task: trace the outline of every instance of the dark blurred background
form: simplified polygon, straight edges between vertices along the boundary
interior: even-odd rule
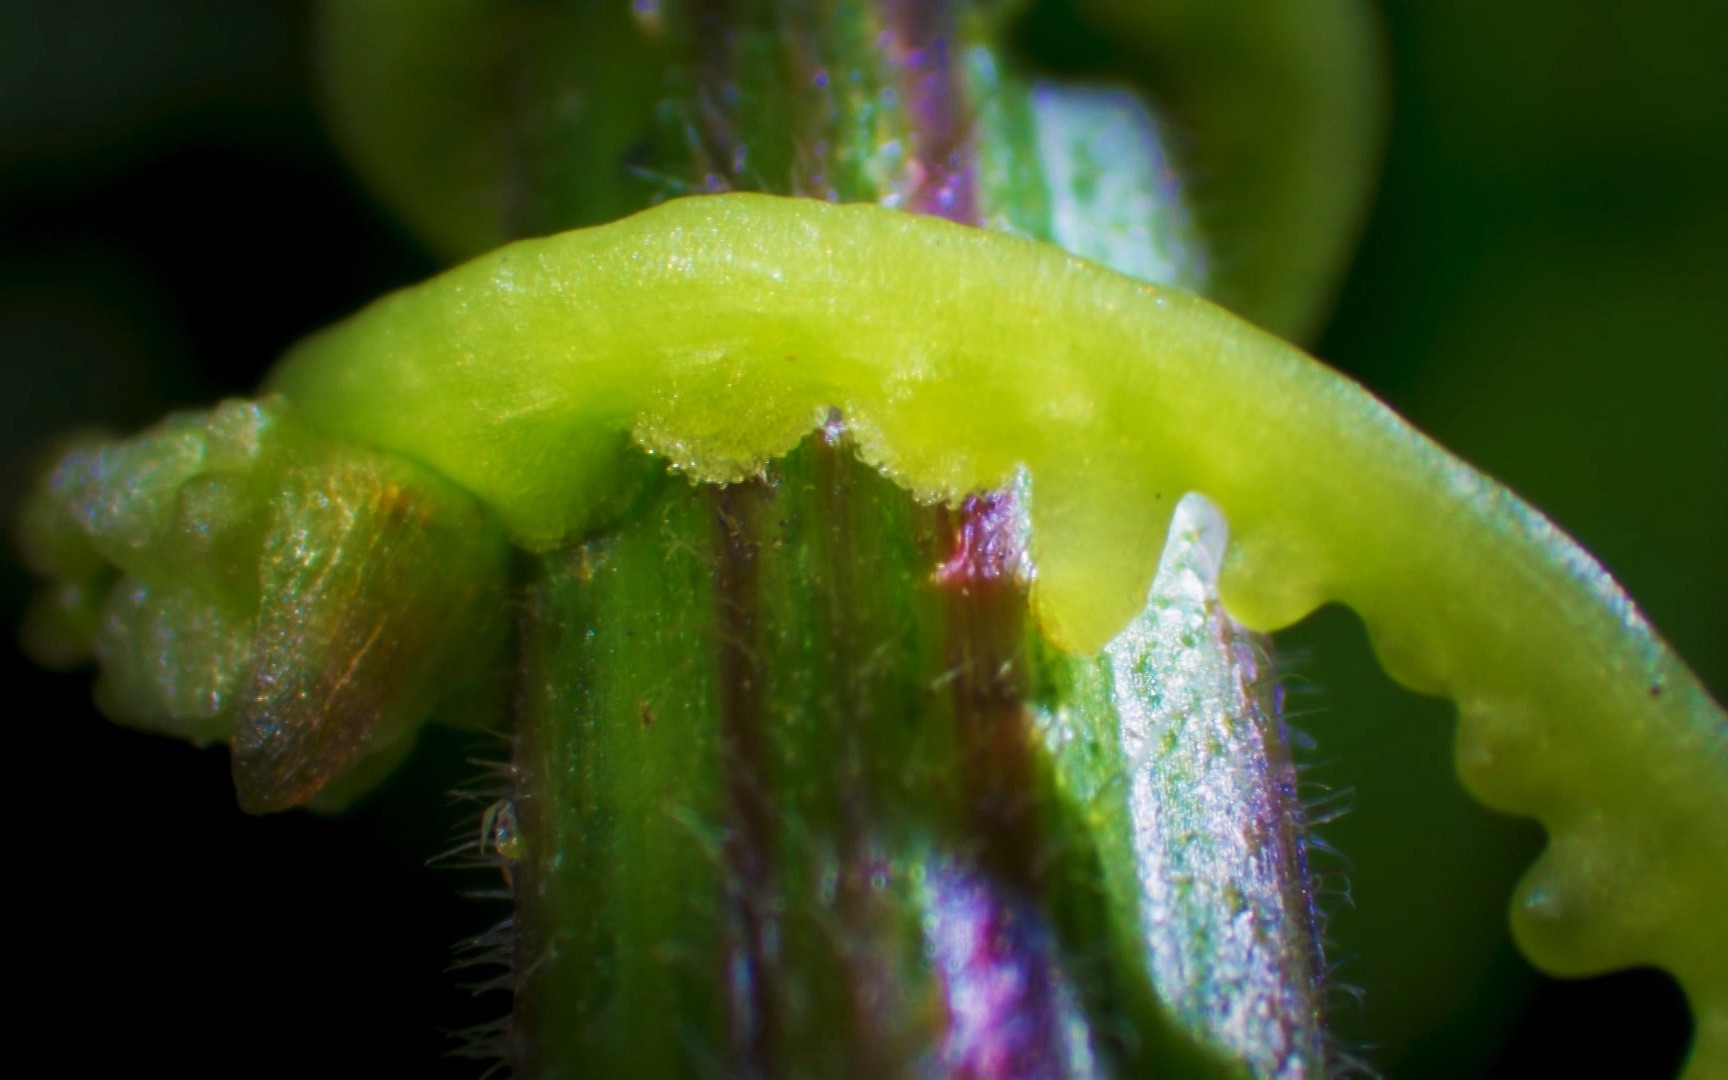
[[[1728,696],[1728,128],[1728,5],[1569,0],[1474,1],[1389,8],[1395,102],[1384,186],[1321,354],[1367,383],[1425,429],[1544,508],[1614,571],[1720,699]],[[430,274],[435,265],[357,186],[320,129],[312,89],[306,5],[285,0],[0,0],[0,505],[13,505],[46,439],[76,424],[133,430],[171,409],[247,392],[289,342],[378,294]],[[51,1048],[72,1072],[99,1060],[198,1076],[475,1076],[445,1033],[501,1015],[503,999],[470,999],[447,972],[452,944],[504,914],[496,905],[458,895],[485,878],[424,868],[472,812],[447,798],[501,749],[476,736],[435,732],[401,780],[340,821],[295,814],[253,820],[234,811],[224,756],[111,727],[88,707],[88,675],[38,672],[7,648],[17,798],[14,934],[44,957],[26,964],[32,1004],[11,1026]],[[1363,989],[1362,1005],[1340,998],[1335,1023],[1346,1042],[1392,1077],[1673,1076],[1690,1029],[1681,998],[1667,977],[1643,971],[1572,984],[1538,979],[1505,939],[1504,904],[1540,833],[1470,806],[1451,779],[1449,709],[1392,688],[1373,666],[1354,616],[1329,610],[1285,636],[1314,784],[1355,789],[1355,811],[1322,831],[1352,862],[1350,897],[1329,899],[1340,981]],[[28,584],[10,560],[0,570],[4,622],[15,626]]]

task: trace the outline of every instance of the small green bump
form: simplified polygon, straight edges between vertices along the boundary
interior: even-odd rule
[[[465,492],[405,459],[318,436],[282,414],[276,403],[224,402],[209,412],[177,414],[131,440],[82,443],[69,450],[24,508],[22,542],[31,567],[44,577],[24,636],[38,656],[71,664],[93,655],[101,668],[94,694],[101,709],[117,721],[201,743],[235,740],[240,800],[249,809],[274,809],[309,801],[334,780],[344,789],[323,802],[347,801],[356,785],[349,770],[380,774],[379,762],[399,759],[414,730],[444,696],[489,668],[504,630],[500,616],[506,546],[492,517]]]

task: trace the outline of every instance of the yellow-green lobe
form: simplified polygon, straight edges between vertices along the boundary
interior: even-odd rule
[[[1129,621],[1146,592],[1175,502],[1189,490],[1210,496],[1228,519],[1232,539],[1220,586],[1227,608],[1250,627],[1275,630],[1336,599],[1359,610],[1390,673],[1408,685],[1460,703],[1459,764],[1466,786],[1491,806],[1541,818],[1552,841],[1514,901],[1515,933],[1539,965],[1571,974],[1655,962],[1679,976],[1699,1017],[1693,1076],[1728,1069],[1728,924],[1717,913],[1728,876],[1728,718],[1600,567],[1534,510],[1412,429],[1360,387],[1206,301],[1120,276],[1046,246],[866,206],[736,195],[678,201],[604,227],[514,244],[377,304],[299,347],[271,383],[309,425],[407,455],[438,470],[492,506],[519,544],[543,550],[591,527],[621,498],[630,438],[701,480],[735,480],[788,450],[833,407],[844,414],[866,458],[919,494],[940,499],[1003,484],[1018,465],[1031,474],[1035,611],[1045,631],[1066,649],[1095,652]]]

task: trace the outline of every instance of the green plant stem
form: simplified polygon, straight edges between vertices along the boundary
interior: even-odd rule
[[[1302,1075],[1322,1057],[1307,902],[1291,836],[1244,838],[1211,803],[1225,799],[1275,811],[1270,828],[1289,830],[1288,773],[1264,765],[1279,747],[1261,712],[1223,713],[1242,691],[1168,677],[1159,690],[1193,694],[1137,730],[1164,745],[1125,764],[1126,738],[1115,722],[1123,697],[1159,708],[1141,682],[1163,664],[1239,677],[1237,651],[1205,647],[1223,625],[1215,604],[1183,602],[1206,546],[1177,543],[1145,628],[1125,637],[1122,663],[1139,666],[1116,690],[1102,663],[1069,661],[1030,633],[1024,586],[1011,577],[965,583],[931,573],[952,559],[963,523],[954,511],[921,504],[859,462],[841,439],[816,435],[757,481],[717,488],[661,479],[616,533],[544,558],[528,591],[513,815],[521,827],[510,870],[518,905],[517,1053],[526,1075],[917,1075],[1011,1052],[1031,1076],[1137,1075],[1177,1067],[1191,1074],[1231,1074],[1242,1059],[1259,1075]],[[967,1033],[955,1022],[988,974],[1024,979],[1028,990]],[[1245,1023],[1259,1041],[1234,1047],[1206,1022],[1223,1001],[1243,1013],[1270,1004],[1285,1028]],[[981,959],[978,921],[1007,926],[1008,942]],[[1251,735],[1246,745],[1220,745],[1211,724]]]
[[[654,480],[615,530],[540,560],[525,609],[513,817],[519,824],[516,1058],[527,1075],[990,1075],[1005,1061],[1023,1076],[1136,1075],[1173,1068],[1192,1074],[1312,1075],[1325,1059],[1320,984],[1293,780],[1275,711],[1265,707],[1264,646],[1231,622],[1215,601],[1217,549],[1191,537],[1172,545],[1172,580],[1116,655],[1093,662],[1066,657],[1033,632],[1026,586],[1024,492],[983,493],[952,509],[921,503],[856,460],[841,416],[758,479],[721,486]],[[980,41],[986,22],[916,4],[807,10],[766,3],[727,11],[723,32],[703,33],[716,13],[700,5],[686,11],[692,102],[663,110],[703,186],[758,186],[771,176],[805,194],[883,200],[967,222],[985,219],[1192,285],[1201,279],[1202,253],[1132,137],[1110,164],[1093,160],[1095,140],[1144,122],[1121,91],[1035,89]],[[990,979],[1021,979],[1019,998],[978,1004]],[[1128,220],[1123,202],[1150,202],[1149,218]],[[1249,821],[1218,813],[1218,803],[1246,808]]]

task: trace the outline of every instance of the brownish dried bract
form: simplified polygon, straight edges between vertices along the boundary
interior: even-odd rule
[[[480,674],[497,636],[501,601],[500,542],[477,505],[459,493],[429,490],[421,477],[409,488],[394,464],[371,454],[290,470],[271,508],[272,522],[260,560],[261,598],[251,672],[241,695],[233,733],[233,770],[240,803],[250,812],[272,811],[308,802],[336,777],[398,751],[457,676]]]

